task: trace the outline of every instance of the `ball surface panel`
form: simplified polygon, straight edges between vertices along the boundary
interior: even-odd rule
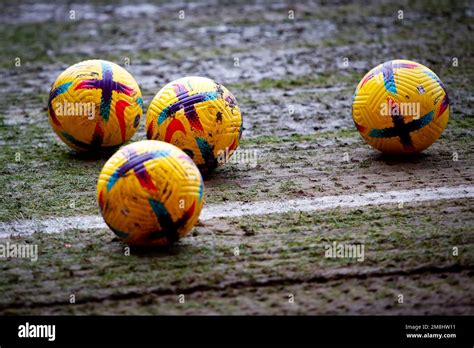
[[[427,148],[437,140],[447,125],[449,114],[449,99],[446,91],[438,76],[426,67],[416,62],[405,60],[393,60],[381,64],[368,72],[357,86],[353,99],[352,112],[353,119],[357,128],[365,141],[375,148],[385,153],[399,154],[419,152]]]
[[[200,172],[192,160],[182,151],[173,145],[163,142],[146,140],[130,144],[121,148],[105,164],[99,177],[97,188],[97,198],[102,215],[105,221],[115,234],[131,245],[155,246],[172,244],[187,234],[196,223],[203,205],[203,182]]]
[[[76,64],[68,68],[58,76],[51,89],[48,102],[48,112],[50,124],[59,137],[69,146],[77,151],[86,151],[119,146],[131,138],[138,128],[143,112],[143,103],[139,87],[132,75],[116,64],[102,60],[88,60]]]
[[[240,111],[235,98],[224,86],[210,79],[196,76],[190,76],[173,81],[162,88],[154,98],[147,112],[146,122],[147,138],[169,142],[184,150],[194,161],[202,172],[208,172],[227,161],[237,148],[239,143],[242,130],[242,120]]]

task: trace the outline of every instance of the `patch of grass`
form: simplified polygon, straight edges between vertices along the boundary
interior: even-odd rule
[[[97,209],[94,192],[97,178],[106,158],[88,158],[74,155],[66,145],[61,144],[59,140],[55,141],[47,120],[43,123],[31,124],[24,126],[12,126],[0,125],[0,137],[7,144],[1,145],[0,158],[0,193],[3,198],[0,202],[0,221],[6,221],[18,218],[26,218],[42,216],[64,216],[93,213],[97,213]]]
[[[248,138],[243,138],[240,143],[242,146],[261,145],[265,145],[291,143],[299,143],[315,141],[322,139],[348,138],[358,136],[357,129],[341,129],[335,131],[317,132],[309,134],[292,134],[288,136],[283,137],[270,135],[266,136],[260,136]]]
[[[450,253],[453,245],[459,246],[461,251],[467,250],[474,242],[469,230],[473,212],[465,201],[438,201],[421,205],[407,204],[402,210],[395,207],[370,207],[354,210],[337,209],[323,212],[290,213],[255,216],[244,221],[239,218],[225,219],[232,228],[222,235],[211,221],[198,228],[200,232],[197,237],[186,238],[175,246],[165,250],[132,250],[130,256],[125,256],[123,244],[112,240],[113,234],[107,230],[86,231],[74,230],[59,234],[38,234],[15,238],[16,243],[38,244],[40,254],[37,263],[24,259],[5,259],[0,280],[0,313],[30,310],[28,304],[42,304],[33,310],[42,313],[48,313],[52,301],[60,312],[66,313],[73,308],[90,305],[98,313],[109,310],[111,304],[120,307],[127,299],[120,300],[120,294],[130,294],[129,299],[139,299],[148,294],[174,297],[179,293],[187,293],[190,300],[206,290],[190,291],[194,287],[216,287],[225,294],[232,294],[234,283],[249,282],[242,291],[253,289],[268,279],[282,279],[282,287],[288,279],[300,279],[300,284],[319,274],[330,274],[343,268],[352,273],[365,273],[372,268],[387,271],[394,269],[410,270],[421,265],[437,267],[456,265],[467,267],[474,265],[473,255],[464,251],[454,258]],[[334,242],[344,244],[365,244],[365,262],[349,258],[325,258],[325,246]],[[157,304],[157,311],[163,310],[163,306],[180,311],[184,309],[176,301]],[[141,312],[148,304],[142,303],[128,309],[133,313]],[[203,311],[207,304],[196,301],[191,311]],[[75,292],[77,302],[75,306],[68,305],[68,296]],[[245,232],[252,232],[243,238],[239,230],[242,225]],[[235,246],[239,246],[240,256],[235,256],[233,252]],[[456,215],[450,211],[454,206],[457,210]],[[91,313],[83,308],[79,313]],[[340,289],[340,285],[334,284],[333,289]]]
[[[473,116],[469,116],[467,117],[451,117],[449,120],[447,128],[454,128],[466,130],[474,131],[474,118]]]
[[[157,59],[171,61],[178,61],[192,57],[194,59],[208,59],[222,56],[231,57],[228,61],[233,62],[232,55],[247,51],[247,49],[238,47],[239,46],[230,47],[224,46],[226,47],[212,47],[204,50],[199,47],[191,47],[184,49],[179,48],[155,49],[138,50],[131,52],[128,54],[132,60],[147,61],[154,59]]]
[[[447,0],[438,1],[434,0],[426,0],[415,2],[404,0],[396,3],[390,2],[382,2],[372,3],[367,6],[363,6],[359,3],[331,4],[329,3],[324,6],[318,6],[317,11],[313,11],[307,10],[302,14],[306,19],[315,18],[330,20],[344,23],[349,26],[353,27],[360,22],[360,17],[383,17],[387,19],[392,18],[398,21],[398,10],[404,10],[404,18],[408,19],[412,16],[419,18],[430,18],[441,16],[455,22],[457,16],[464,14],[467,8],[467,3],[462,1],[454,2]]]
[[[303,76],[286,79],[263,79],[256,82],[245,82],[229,84],[229,89],[252,90],[262,90],[275,88],[276,89],[291,89],[299,87],[307,86],[330,87],[340,84],[355,84],[360,78],[360,74],[356,72],[347,72],[341,73],[340,71],[332,74],[330,73],[325,73],[310,77]]]
[[[102,23],[98,25],[99,34],[95,36],[89,35],[84,21],[79,20],[55,21],[54,22],[34,23],[4,24],[0,25],[0,34],[2,46],[9,48],[0,52],[0,68],[15,68],[16,58],[20,58],[22,66],[34,66],[46,64],[73,64],[86,59],[99,58],[122,64],[124,57],[139,58],[144,60],[155,59],[183,58],[177,55],[180,50],[164,50],[122,51],[111,50],[105,51],[100,49],[100,43],[107,40],[118,41],[123,38],[123,33],[110,28],[110,23]],[[91,51],[80,51],[74,48],[83,42],[90,45]]]
[[[279,186],[279,189],[282,193],[287,192],[294,189],[298,185],[292,180],[284,180],[286,181],[282,181]]]
[[[359,167],[362,168],[368,168],[372,165],[372,161],[369,157],[368,159],[365,159],[359,162]]]
[[[26,106],[36,106],[38,113],[43,112],[43,109],[46,108],[48,99],[48,94],[41,91],[32,91],[34,92],[11,93],[7,93],[4,98],[0,99],[0,107],[2,111],[0,113],[0,124],[2,124],[5,117],[6,117],[5,112],[15,107],[22,108]],[[19,115],[7,115],[10,117],[19,117]],[[45,110],[44,113],[45,117],[47,117],[47,113]]]
[[[59,57],[51,52],[57,52],[68,45],[75,44],[80,41],[84,40],[77,31],[80,21],[69,21],[65,22],[57,22],[6,24],[0,25],[0,35],[3,49],[0,52],[0,67],[15,67],[15,58],[21,58],[21,64],[56,63]]]

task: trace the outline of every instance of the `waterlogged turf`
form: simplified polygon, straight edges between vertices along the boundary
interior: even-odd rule
[[[175,314],[242,313],[302,313],[315,314],[347,312],[381,314],[386,308],[396,313],[435,313],[446,303],[454,303],[461,298],[464,306],[444,307],[441,312],[472,314],[474,258],[474,239],[469,226],[474,216],[471,199],[396,206],[329,211],[314,213],[293,213],[253,217],[250,222],[239,219],[214,219],[198,226],[190,236],[172,248],[160,251],[156,250],[131,249],[129,256],[123,244],[113,238],[109,230],[87,231],[74,230],[55,235],[36,233],[32,236],[11,238],[10,243],[38,245],[39,253],[37,262],[24,259],[11,259],[2,263],[0,314],[56,313],[134,313]],[[363,252],[348,258],[326,253],[330,247],[347,244],[364,245]],[[296,298],[294,305],[288,303],[290,293]],[[404,294],[404,304],[398,303],[398,294]],[[179,303],[179,294],[184,294],[185,304]],[[74,295],[75,304],[70,304],[70,295]],[[344,295],[351,291],[352,301]],[[313,295],[326,292],[324,298]],[[430,300],[419,305],[426,296]],[[243,301],[243,307],[238,307],[239,299]],[[409,283],[401,281],[405,276]]]
[[[470,136],[469,132],[455,125],[442,138],[424,153],[403,160],[382,155],[366,146],[355,130],[323,132],[302,136],[296,135],[275,138],[262,136],[244,139],[239,151],[227,165],[219,169],[205,181],[205,198],[207,203],[222,203],[230,201],[252,201],[275,200],[376,191],[384,191],[428,187],[470,185],[474,176],[474,149],[466,136]],[[0,156],[5,166],[0,171],[0,194],[7,199],[0,201],[0,221],[6,222],[22,219],[99,214],[95,191],[98,175],[108,156],[76,156],[53,138],[50,145],[45,147],[5,146]]]
[[[205,183],[207,203],[273,200],[371,192],[473,184],[473,96],[474,60],[471,30],[474,10],[471,2],[425,1],[394,4],[389,1],[363,6],[351,4],[298,4],[291,7],[268,3],[215,6],[203,1],[197,4],[113,5],[106,1],[96,4],[74,4],[76,19],[70,19],[70,5],[39,3],[3,4],[0,16],[0,44],[7,48],[0,53],[0,222],[37,218],[99,214],[94,194],[97,177],[108,156],[77,156],[58,140],[48,123],[46,106],[50,85],[64,68],[86,58],[104,58],[125,66],[140,83],[146,107],[163,84],[185,75],[205,75],[226,85],[237,98],[244,120],[241,159],[217,170]],[[75,230],[53,235],[40,234],[5,239],[1,241],[39,246],[38,262],[21,259],[0,259],[0,314],[98,313],[147,314],[223,313],[228,314],[474,314],[472,199],[345,210],[258,216],[250,218],[209,220],[193,229],[193,234],[169,251],[133,251],[125,257],[123,247],[108,230]],[[352,124],[351,103],[356,84],[369,69],[384,61],[397,58],[413,59],[429,67],[442,78],[451,100],[449,127],[437,142],[422,154],[404,159],[382,156],[363,142]],[[325,258],[325,246],[334,243],[362,243],[365,247],[365,259]],[[132,141],[145,139],[143,122]],[[295,20],[288,19],[288,10],[294,10]],[[178,19],[180,9],[185,11],[185,20]],[[185,294],[185,303],[179,303],[179,294]],[[290,293],[294,295],[294,303],[288,302]],[[77,303],[69,304],[72,293]]]

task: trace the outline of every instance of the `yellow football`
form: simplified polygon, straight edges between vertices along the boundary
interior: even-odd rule
[[[191,157],[203,173],[211,171],[218,166],[224,164],[237,149],[242,131],[242,117],[235,98],[224,86],[208,78],[193,76],[179,79],[169,83],[158,92],[149,106],[146,117],[147,138],[168,142],[180,148]]]
[[[449,98],[441,80],[433,71],[421,64],[407,60],[392,60],[379,65],[367,73],[357,86],[353,99],[352,110],[353,119],[358,130],[367,143],[384,153],[401,154],[420,152],[427,148],[438,139],[446,127],[449,116]]]
[[[49,121],[53,129],[66,144],[77,151],[89,151],[121,145],[133,136],[137,129],[143,113],[143,103],[139,87],[133,76],[124,69],[116,64],[102,60],[89,60],[75,64],[61,73],[53,84],[49,95],[48,106]]]
[[[161,246],[170,245],[186,235],[196,223],[203,205],[203,182],[200,172],[189,156],[173,145],[161,141],[145,140],[130,144],[121,148],[106,162],[99,176],[97,187],[97,198],[101,213],[106,223],[115,234],[130,245],[149,246]]]

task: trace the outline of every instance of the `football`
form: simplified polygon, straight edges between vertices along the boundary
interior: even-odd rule
[[[97,187],[97,199],[101,213],[106,223],[115,234],[129,245],[150,246],[164,246],[172,244],[184,236],[190,231],[197,221],[203,205],[203,182],[200,172],[190,157],[178,148],[168,143],[157,141],[144,140],[127,145],[118,150],[105,164],[99,176]]]
[[[103,148],[111,148],[121,145],[131,138],[138,128],[143,112],[143,103],[139,86],[131,74],[117,64],[103,60],[87,60],[71,66],[61,73],[53,84],[49,95],[48,106],[49,121],[53,129],[63,142],[78,152],[97,150]]]
[[[242,131],[242,117],[235,98],[224,86],[208,78],[195,76],[190,76],[179,79],[169,83],[158,92],[149,106],[146,117],[147,138],[164,141],[175,145],[180,148],[192,158],[202,172],[206,173],[225,163],[238,147]]]
[[[352,108],[352,116],[358,130],[367,143],[382,152],[393,154],[403,154],[419,152],[427,148],[437,140],[447,125],[449,114],[449,100],[448,95],[443,84],[437,75],[424,65],[408,60],[392,60],[379,65],[368,72],[359,83],[354,94]]]

